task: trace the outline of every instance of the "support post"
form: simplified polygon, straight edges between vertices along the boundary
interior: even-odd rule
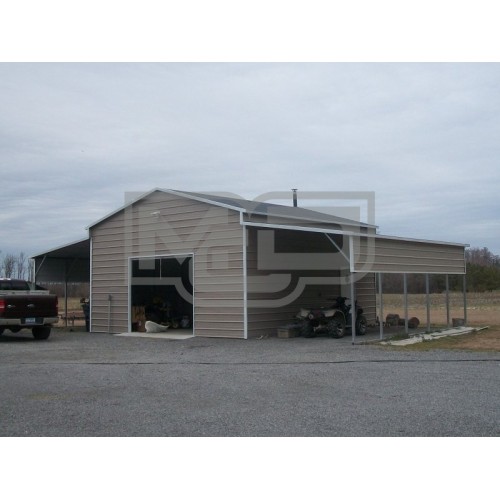
[[[464,273],[463,278],[463,296],[464,316],[464,325],[467,326],[467,289],[466,284],[467,286],[466,280],[466,276]]]
[[[351,281],[350,285],[351,305],[351,318],[352,338],[352,342],[354,345],[356,338],[356,333],[355,329],[356,319],[356,309],[355,304],[356,300],[355,293],[355,288],[354,273],[351,272],[350,277],[350,281]]]
[[[64,283],[64,294],[65,314],[65,327],[68,327],[68,263],[66,259],[64,262],[65,266]]]
[[[407,282],[407,275],[405,272],[403,275],[404,301],[404,305],[405,323],[405,333],[407,334],[409,333],[408,324],[408,303]]]
[[[40,264],[37,269],[36,264],[36,259],[34,259],[34,266],[33,264],[34,269],[33,282],[36,283],[38,274],[41,269],[43,266],[47,257],[47,255],[44,255]]]
[[[449,276],[450,275],[446,274],[446,281],[445,279],[446,285],[446,306],[447,324],[448,329],[450,326],[450,306],[449,287]]]
[[[431,329],[430,328],[430,289],[429,276],[428,272],[425,276],[426,286],[426,308],[427,320],[427,324],[426,333],[430,333]]]
[[[64,297],[65,317],[65,327],[68,327],[68,285],[67,278],[65,278],[64,287]]]
[[[382,277],[383,277],[382,273],[378,273],[378,278],[379,298],[379,302],[380,306],[379,311],[380,315],[379,320],[380,336],[380,340],[384,339],[383,338],[384,331],[383,326],[384,321],[383,304],[383,294],[382,290],[383,288]]]
[[[350,285],[351,307],[351,318],[352,340],[352,344],[354,344],[356,339],[355,322],[356,322],[355,291],[355,282],[354,278],[355,274],[355,263],[354,246],[353,239],[352,235],[349,235],[349,267]]]

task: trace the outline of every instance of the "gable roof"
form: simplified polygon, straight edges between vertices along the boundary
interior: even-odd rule
[[[240,212],[250,216],[255,215],[271,216],[280,218],[284,218],[324,224],[332,224],[355,225],[359,227],[376,228],[376,226],[300,207],[296,207],[243,199],[209,193],[192,192],[169,189],[156,188],[143,194],[88,226],[87,229],[92,228],[110,217],[156,192],[161,192],[171,194],[190,199]]]
[[[234,209],[250,215],[260,215],[286,218],[314,222],[332,224],[345,224],[375,228],[376,226],[345,218],[328,214],[326,213],[304,208],[277,204],[218,195],[209,193],[198,193],[173,190],[169,191],[175,193],[203,201],[209,203],[216,203],[226,207]]]

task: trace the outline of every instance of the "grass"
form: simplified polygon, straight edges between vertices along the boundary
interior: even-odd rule
[[[401,349],[415,351],[426,351],[438,349],[464,350],[468,351],[485,352],[500,352],[500,326],[494,326],[494,327],[483,330],[457,336],[444,337],[438,339],[425,341],[413,344],[398,348]]]

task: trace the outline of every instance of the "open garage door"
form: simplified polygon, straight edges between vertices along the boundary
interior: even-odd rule
[[[168,331],[181,329],[193,331],[193,255],[177,255],[175,256],[161,256],[134,258],[130,258],[130,288],[129,292],[130,302],[130,331],[145,331],[145,321],[151,321],[157,324],[169,327]]]

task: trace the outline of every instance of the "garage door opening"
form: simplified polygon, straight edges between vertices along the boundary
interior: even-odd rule
[[[159,256],[142,258],[131,258],[130,265],[130,331],[144,332],[146,320],[168,328],[167,332],[181,330],[185,333],[193,332],[193,255],[179,255],[177,256]]]

